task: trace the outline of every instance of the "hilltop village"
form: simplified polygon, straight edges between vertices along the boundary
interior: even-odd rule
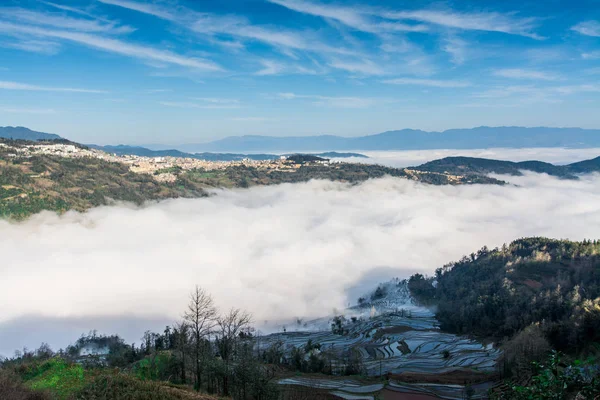
[[[224,170],[231,167],[245,166],[267,171],[292,172],[307,164],[327,166],[338,162],[310,155],[299,155],[283,156],[275,160],[254,160],[249,158],[237,161],[214,161],[182,157],[152,157],[133,155],[120,155],[86,147],[78,144],[68,143],[56,143],[52,142],[36,144],[4,143],[0,143],[0,147],[7,158],[28,158],[39,155],[54,156],[68,158],[94,158],[110,162],[115,162],[127,165],[130,171],[140,174],[151,174],[158,182],[174,182],[177,178],[177,172],[198,169],[207,171]]]

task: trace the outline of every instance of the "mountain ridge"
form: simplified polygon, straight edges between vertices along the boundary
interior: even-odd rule
[[[498,127],[481,126],[467,129],[449,129],[441,132],[412,129],[393,130],[364,136],[348,137],[329,135],[299,136],[282,137],[262,135],[252,135],[232,136],[205,143],[192,143],[176,145],[178,149],[191,152],[204,151],[305,151],[332,150],[342,151],[379,150],[416,150],[439,149],[468,149],[498,147],[512,148],[539,147],[570,147],[581,148],[600,147],[600,129],[533,127],[502,126]]]
[[[0,127],[0,138],[12,139],[19,140],[30,140],[34,141],[41,140],[58,140],[63,138],[57,134],[53,134],[35,131],[25,127],[21,126],[6,126],[4,127]]]

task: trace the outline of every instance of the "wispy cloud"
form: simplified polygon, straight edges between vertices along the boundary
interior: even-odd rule
[[[63,5],[47,1],[39,0],[37,1],[41,3],[53,8],[88,17],[99,20],[99,21],[110,22],[109,20],[96,16],[91,13],[81,9],[74,7]]]
[[[6,81],[0,81],[0,90],[10,90],[33,91],[60,92],[87,93],[104,94],[109,92],[103,90],[88,89],[76,88],[52,87],[34,85],[30,84],[14,82]]]
[[[532,85],[512,85],[492,88],[478,93],[473,94],[473,97],[484,99],[509,99],[517,101],[521,104],[528,103],[558,103],[563,101],[562,97],[566,95],[571,95],[579,93],[600,93],[600,85],[590,84],[583,84],[579,85],[572,85],[552,86],[540,87]]]
[[[451,59],[451,62],[456,65],[461,65],[465,63],[467,56],[467,42],[463,40],[456,37],[448,37],[443,41],[442,50],[449,54]]]
[[[470,82],[459,80],[441,80],[429,79],[407,78],[399,78],[382,81],[382,82],[387,84],[402,85],[409,85],[422,86],[444,88],[462,88],[471,86]]]
[[[174,90],[170,89],[149,89],[144,92],[150,94],[159,93],[171,92]]]
[[[586,52],[581,55],[583,59],[592,60],[596,59],[600,59],[600,51],[589,51],[591,52]]]
[[[266,117],[233,117],[235,118],[230,118],[235,121],[250,122],[260,122],[275,121],[275,119]]]
[[[428,23],[455,29],[493,32],[497,32],[528,37],[535,39],[544,39],[539,35],[533,31],[539,21],[535,18],[527,17],[523,18],[517,17],[514,13],[506,14],[494,12],[478,12],[474,13],[458,12],[450,10],[415,10],[411,11],[390,11],[379,13],[382,17],[401,20],[411,20]]]
[[[51,41],[41,40],[35,40],[25,39],[23,40],[17,40],[13,42],[6,42],[0,43],[0,47],[9,48],[30,52],[41,54],[49,55],[53,55],[59,52],[61,47],[59,43]]]
[[[305,99],[311,100],[314,105],[326,106],[336,108],[367,108],[379,103],[390,102],[390,100],[373,98],[357,97],[347,97],[343,96],[339,97],[332,96],[312,95],[305,95],[287,92],[288,93],[278,93],[277,97],[284,100]]]
[[[98,0],[99,2],[120,7],[125,8],[147,14],[152,15],[159,18],[173,21],[177,19],[176,15],[169,9],[149,2],[142,3],[133,1],[123,0]]]
[[[0,8],[0,16],[5,19],[31,24],[84,32],[118,34],[130,33],[134,31],[134,28],[127,26],[120,26],[115,22],[102,22],[98,20],[84,19],[73,18],[59,15],[37,12],[20,8]]]
[[[310,40],[306,37],[310,32],[294,32],[279,28],[274,28],[252,24],[248,19],[234,15],[221,15],[197,12],[183,7],[164,8],[157,5],[126,0],[100,0],[101,2],[125,8],[147,14],[179,24],[199,34],[212,35],[229,35],[241,39],[258,41],[277,48],[285,48],[315,52],[329,52],[335,54],[353,54],[353,51],[339,47],[334,47],[324,44],[322,40]],[[234,46],[239,50],[239,42]]]
[[[42,109],[28,108],[24,108],[6,107],[0,106],[0,113],[5,113],[28,114],[34,114],[43,115],[54,114],[57,112],[53,109]]]
[[[429,24],[464,30],[474,30],[506,33],[539,39],[542,38],[533,31],[538,21],[534,18],[521,18],[512,13],[505,14],[494,12],[464,13],[448,10],[423,10],[401,11],[370,7],[345,7],[302,0],[268,0],[271,2],[295,11],[337,21],[355,29],[371,33],[397,31],[404,31],[423,32],[428,31],[428,27],[422,24]],[[409,24],[396,22],[396,21],[414,21]]]
[[[494,71],[493,70],[493,75],[500,77],[516,79],[520,79],[541,80],[552,81],[560,79],[557,75],[542,71],[523,69],[499,69]]]
[[[261,64],[263,65],[263,68],[256,72],[256,75],[262,76],[273,75],[277,75],[282,73],[285,69],[284,65],[281,63],[276,62],[271,60],[261,60]]]
[[[311,68],[296,64],[287,63],[265,59],[259,60],[259,62],[264,67],[254,73],[256,75],[260,76],[279,75],[292,75],[296,74],[309,75],[318,75],[326,72],[326,69],[321,66],[315,66],[318,68]]]
[[[317,3],[300,0],[267,0],[272,3],[280,5],[294,11],[336,21],[354,29],[365,32],[373,33],[394,32],[424,32],[428,30],[427,26],[420,24],[407,24],[395,22],[373,20],[370,13],[357,7],[347,7],[321,4]]]
[[[217,64],[211,61],[193,57],[184,56],[165,50],[161,50],[149,47],[133,44],[119,40],[83,33],[51,29],[8,23],[0,21],[0,33],[16,36],[29,35],[39,37],[61,39],[109,52],[129,57],[151,61],[159,62],[206,71],[222,71],[223,69]]]
[[[183,102],[178,102],[162,101],[158,104],[169,107],[181,108],[188,109],[235,109],[240,108],[240,104],[209,104],[205,103]]]
[[[344,70],[353,73],[361,74],[366,75],[383,75],[386,73],[382,67],[376,63],[367,59],[356,61],[347,61],[335,60],[329,63],[329,66],[334,68]]]
[[[216,104],[225,104],[236,105],[240,104],[240,103],[239,99],[224,98],[202,97],[194,97],[193,99],[207,103]]]
[[[210,35],[217,35],[221,34],[228,35],[247,40],[258,41],[277,48],[285,48],[310,52],[321,53],[326,53],[346,55],[355,55],[356,52],[339,46],[335,47],[327,44],[313,33],[309,32],[294,32],[279,28],[273,28],[251,24],[246,18],[232,15],[218,15],[206,13],[197,13],[197,17],[195,22],[189,27],[195,32]],[[310,36],[314,36],[311,41]]]
[[[583,35],[589,36],[600,37],[600,22],[596,21],[586,21],[578,24],[572,27],[571,29]]]

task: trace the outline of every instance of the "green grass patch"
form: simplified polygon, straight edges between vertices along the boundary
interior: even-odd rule
[[[61,358],[57,357],[41,363],[29,365],[21,374],[27,388],[38,391],[46,391],[52,395],[55,399],[67,399],[71,395],[85,386],[86,382],[86,375],[82,366],[74,363],[70,363]]]

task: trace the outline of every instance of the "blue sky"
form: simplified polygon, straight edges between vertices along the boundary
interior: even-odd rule
[[[193,1],[87,0],[2,0],[0,10],[0,125],[22,125],[89,143],[190,143],[243,134],[292,135],[332,134],[353,136],[405,128],[436,130],[484,125],[565,126],[600,128],[600,0],[552,1],[414,1],[197,0]]]

